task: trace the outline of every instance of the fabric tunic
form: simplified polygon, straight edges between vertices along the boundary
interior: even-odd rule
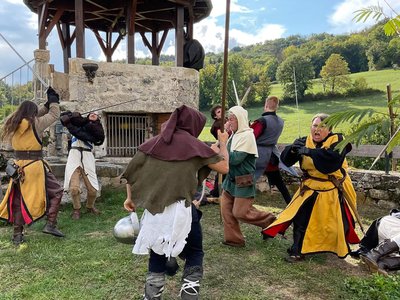
[[[141,222],[141,229],[137,238],[133,249],[133,253],[138,254],[148,254],[149,249],[160,255],[176,257],[183,249],[186,243],[186,239],[191,229],[192,218],[191,207],[194,195],[199,185],[208,175],[210,171],[207,165],[219,162],[222,158],[218,155],[208,158],[195,157],[185,161],[165,161],[157,159],[138,151],[129,164],[121,177],[126,179],[128,184],[132,185],[132,200],[139,207],[145,208]],[[157,170],[163,174],[163,176],[157,176]]]
[[[43,160],[16,160],[15,162],[18,166],[23,167],[25,180],[19,182],[21,194],[21,208],[23,219],[26,224],[30,224],[45,215],[48,202],[46,190],[45,177],[46,168]],[[60,112],[58,104],[50,104],[50,112],[45,108],[41,108],[38,113],[38,118],[36,119],[33,128],[25,118],[21,122],[13,136],[11,142],[13,150],[18,151],[38,151],[42,150],[42,142],[41,137],[45,128],[49,127],[53,123],[57,120]],[[14,185],[11,179],[4,197],[0,205],[0,218],[13,223],[12,208],[12,201],[16,200],[13,198],[14,190]]]
[[[69,190],[69,185],[71,177],[74,172],[78,167],[82,167],[90,182],[90,183],[94,189],[99,190],[99,185],[97,176],[96,172],[95,159],[93,152],[93,143],[85,142],[74,137],[73,137],[71,141],[71,148],[69,152],[65,170],[64,186],[64,190],[67,191]],[[81,151],[73,148],[76,147],[91,150],[89,151]]]
[[[256,162],[256,157],[254,154],[250,154],[246,152],[238,151],[231,151],[232,138],[227,143],[227,148],[229,155],[229,172],[223,181],[222,188],[230,194],[235,197],[242,198],[253,198],[256,192],[255,187],[255,181],[254,174]],[[250,174],[253,176],[253,185],[246,187],[238,187],[235,183],[235,176],[245,175]]]
[[[194,195],[198,187],[208,175],[210,171],[207,165],[216,163],[222,160],[222,157],[216,154],[212,157],[208,158],[195,157],[185,161],[165,161],[157,159],[140,151],[138,151],[128,165],[121,177],[125,179],[132,187],[133,202],[139,207],[143,207],[153,214],[164,212],[165,207],[179,200],[186,199],[186,207],[190,206],[194,198]],[[157,174],[162,172],[163,176]]]
[[[256,138],[258,152],[259,156],[256,162],[256,171],[255,176],[257,180],[264,172],[269,163],[272,153],[274,153],[278,159],[280,157],[280,153],[276,145],[281,134],[284,126],[284,121],[274,112],[267,112],[262,115],[262,117],[256,121],[262,123],[264,129],[260,136]]]
[[[301,169],[309,176],[302,180],[301,185],[286,208],[279,216],[277,220],[262,232],[272,237],[279,233],[284,233],[300,209],[314,193],[317,193],[316,197],[305,233],[301,249],[302,254],[321,252],[331,252],[335,253],[340,257],[345,257],[349,252],[349,247],[348,243],[359,243],[360,241],[354,229],[354,216],[351,207],[356,207],[356,194],[350,178],[347,173],[347,162],[345,159],[346,149],[341,153],[332,150],[335,145],[342,140],[342,136],[338,134],[331,134],[316,148],[310,134],[306,140],[306,147],[311,149],[311,156],[301,156],[300,161]],[[282,154],[281,158],[284,163],[290,165],[294,164],[300,158],[291,153],[291,146],[287,146]],[[342,181],[343,192],[339,191],[331,180],[328,180],[328,176],[333,176],[337,181]]]

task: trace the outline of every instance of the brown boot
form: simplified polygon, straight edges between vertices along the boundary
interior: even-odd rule
[[[61,193],[56,197],[50,199],[50,205],[47,214],[47,222],[45,226],[42,231],[43,233],[50,234],[57,237],[65,237],[65,236],[62,232],[58,230],[56,226],[57,224],[57,216],[59,211],[59,207],[61,202],[62,193]]]
[[[101,214],[101,213],[97,208],[93,207],[89,208],[87,208],[87,213],[97,215]]]
[[[57,229],[56,224],[53,224],[49,222],[48,221],[42,231],[43,233],[50,234],[57,237],[65,237],[65,236],[62,232]]]
[[[75,220],[79,220],[80,218],[80,209],[74,209],[72,215],[72,219]]]

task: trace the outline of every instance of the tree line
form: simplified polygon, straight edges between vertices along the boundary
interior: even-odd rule
[[[232,81],[234,81],[239,98],[244,95],[248,87],[253,86],[246,102],[248,106],[261,103],[269,93],[272,83],[278,82],[283,85],[285,99],[294,98],[296,93],[299,99],[306,97],[306,92],[311,86],[313,78],[320,78],[325,94],[334,94],[348,90],[356,93],[367,88],[366,82],[362,78],[352,83],[347,74],[391,68],[398,68],[400,64],[400,36],[387,36],[383,30],[384,21],[372,27],[359,32],[345,35],[336,35],[324,33],[305,36],[295,35],[245,47],[234,47],[229,54],[228,77],[228,106],[236,103]],[[220,102],[222,86],[222,53],[207,53],[204,67],[200,72],[200,109],[206,109]]]

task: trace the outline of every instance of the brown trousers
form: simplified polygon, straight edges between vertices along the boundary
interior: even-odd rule
[[[92,186],[87,176],[82,168],[78,166],[75,170],[71,176],[69,187],[69,191],[72,198],[73,204],[74,209],[81,209],[81,201],[80,196],[81,192],[80,185],[80,178],[82,178],[87,190],[87,197],[86,208],[93,208],[96,198],[97,194],[97,190]]]
[[[241,245],[245,244],[245,240],[240,228],[239,222],[242,222],[255,225],[261,228],[265,228],[271,224],[276,218],[273,214],[265,211],[260,211],[253,206],[254,198],[242,198],[234,197],[226,191],[223,191],[222,198],[220,202],[221,213],[224,225],[224,241],[235,244]]]

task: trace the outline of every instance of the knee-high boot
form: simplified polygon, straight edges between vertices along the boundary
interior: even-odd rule
[[[387,271],[399,270],[400,268],[400,257],[398,256],[387,256],[382,258],[381,258],[378,263],[378,272],[383,275],[388,275]]]
[[[195,300],[199,299],[199,296],[200,282],[203,276],[203,268],[200,266],[193,266],[191,267],[185,268],[183,273],[182,280],[182,285],[180,291],[180,296],[182,300]]]
[[[164,272],[158,273],[153,272],[149,272],[147,275],[146,279],[145,288],[145,292],[143,300],[161,300],[162,298],[162,293],[164,289],[165,281],[165,274]]]
[[[376,247],[365,254],[361,254],[361,259],[366,263],[369,268],[371,272],[377,272],[379,268],[378,263],[379,260],[385,256],[399,250],[399,248],[396,242],[389,240],[385,240]]]
[[[59,211],[59,207],[61,202],[62,192],[61,192],[51,199],[50,200],[50,205],[47,214],[47,222],[45,226],[42,231],[44,233],[50,234],[57,237],[63,237],[65,236],[62,232],[58,230],[56,226],[57,224],[57,216]]]

